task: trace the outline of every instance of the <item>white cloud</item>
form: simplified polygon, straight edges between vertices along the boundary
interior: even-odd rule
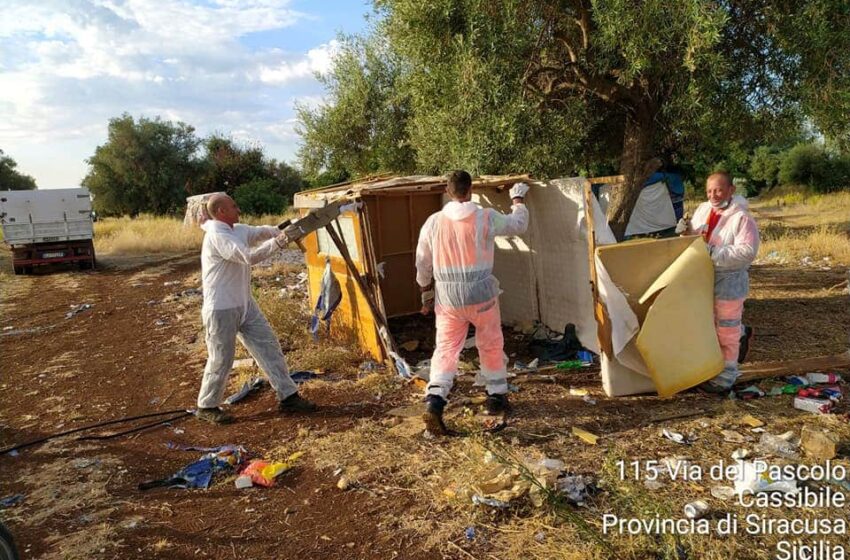
[[[274,67],[262,66],[259,73],[260,81],[271,84],[279,84],[314,75],[315,73],[326,74],[331,70],[334,58],[339,50],[339,42],[335,39],[330,42],[308,51],[306,57],[300,60],[293,62],[284,61]]]
[[[69,0],[5,0],[0,19],[0,147],[13,156],[16,144],[31,158],[37,145],[50,146],[90,138],[90,149],[79,157],[90,157],[96,145],[105,141],[107,120],[125,113],[188,122],[204,135],[216,130],[247,140],[282,146],[287,154],[293,153],[297,136],[294,131],[293,98],[315,107],[321,102],[320,89],[313,75],[329,71],[340,45],[334,40],[295,53],[276,48],[249,47],[251,34],[276,33],[311,18],[291,8],[291,0]],[[38,170],[28,169],[28,173],[39,176]]]

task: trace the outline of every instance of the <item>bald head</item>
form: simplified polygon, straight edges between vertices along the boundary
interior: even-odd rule
[[[221,193],[216,193],[209,198],[206,204],[207,212],[211,219],[219,220],[231,226],[239,221],[239,209],[234,200],[228,195]]]

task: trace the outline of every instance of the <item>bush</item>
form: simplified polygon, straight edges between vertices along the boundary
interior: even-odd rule
[[[750,178],[758,187],[770,189],[774,187],[779,181],[779,172],[781,160],[781,156],[775,149],[766,146],[762,146],[755,149],[750,162],[748,172]]]
[[[234,198],[243,213],[255,215],[270,214],[280,214],[286,207],[286,200],[278,191],[273,180],[267,179],[256,179],[250,182],[240,185],[235,189]]]
[[[818,144],[798,144],[783,155],[780,165],[778,177],[781,183],[806,185],[817,192],[831,192],[848,186],[850,179],[850,158],[831,154]]]

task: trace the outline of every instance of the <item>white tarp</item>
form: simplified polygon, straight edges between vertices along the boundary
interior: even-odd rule
[[[675,227],[677,222],[674,210],[667,186],[661,181],[645,187],[641,191],[626,228],[625,235],[628,236],[651,233]]]

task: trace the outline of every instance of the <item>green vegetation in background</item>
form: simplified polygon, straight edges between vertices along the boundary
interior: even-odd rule
[[[29,175],[23,174],[16,170],[17,162],[11,157],[7,155],[0,148],[0,190],[32,190],[37,188],[35,179]]]

